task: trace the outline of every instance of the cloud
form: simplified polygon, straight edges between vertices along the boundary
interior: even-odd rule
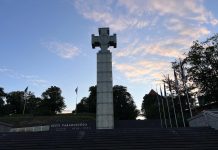
[[[12,71],[10,69],[4,68],[0,68],[0,73],[6,73]]]
[[[79,53],[79,49],[71,43],[65,42],[49,41],[51,42],[46,42],[42,44],[52,52],[65,59],[69,59],[74,57],[78,55]]]
[[[136,1],[128,0],[119,0],[120,5],[122,5],[126,7],[132,14],[138,14],[142,15],[146,13],[151,13],[163,16],[165,15],[183,18],[186,19],[197,21],[200,23],[206,23],[214,25],[218,25],[218,21],[213,15],[213,14],[204,7],[204,1],[200,0],[169,0],[165,1],[161,0],[134,0]]]
[[[158,21],[167,20],[172,18],[176,18],[182,20],[186,20],[186,22],[194,22],[198,25],[205,24],[218,25],[218,21],[210,11],[205,8],[203,0],[169,0],[165,1],[161,0],[116,0],[118,1],[104,0],[105,1],[97,0],[90,1],[82,0],[73,1],[74,6],[81,15],[87,19],[89,19],[106,26],[110,25],[111,28],[116,31],[121,31],[132,28],[140,29],[151,26],[157,24]]]
[[[78,11],[81,15],[87,19],[92,20],[96,22],[101,24],[103,26],[108,26],[114,30],[115,31],[121,31],[132,28],[138,28],[140,29],[148,26],[150,21],[146,19],[141,18],[137,18],[127,13],[120,13],[122,12],[118,5],[114,6],[114,4],[110,1],[105,0],[105,1],[98,0],[90,1],[82,0],[78,0],[73,2],[74,6]],[[113,7],[113,10],[110,8]]]
[[[175,18],[172,18],[170,19],[166,22],[165,27],[169,30],[176,32],[181,36],[182,36],[186,38],[191,38],[191,40],[194,40],[199,38],[203,36],[208,36],[206,35],[210,34],[210,31],[205,27],[200,26],[195,24],[196,25],[191,25],[191,24]]]
[[[114,62],[113,67],[114,65],[115,70],[119,71],[117,72],[122,72],[127,79],[132,82],[137,83],[145,82],[149,81],[149,82],[153,80],[153,81],[158,80],[163,77],[162,73],[164,73],[169,72],[170,68],[170,63],[165,61],[157,61],[145,60],[141,60],[131,63],[120,63]]]
[[[184,48],[190,46],[191,42],[190,41],[186,39],[176,38],[172,38],[168,39],[157,41],[150,43],[146,43],[137,41],[137,40],[132,43],[131,43],[122,49],[114,52],[116,57],[141,56],[151,55],[156,56],[160,56],[176,58],[181,57],[185,51],[184,52]]]
[[[17,79],[20,80],[25,80],[25,81],[30,83],[30,84],[39,86],[43,86],[47,85],[48,81],[43,79],[40,79],[38,76],[34,75],[27,75],[23,74],[11,69],[5,68],[1,67],[3,68],[0,68],[0,73],[1,73],[11,78]]]
[[[120,5],[121,5],[127,8],[131,14],[134,14],[136,18],[142,15],[147,16],[147,14],[151,15],[152,16],[161,16],[161,21],[163,22],[167,22],[166,29],[170,29],[170,30],[175,32],[176,34],[178,31],[181,36],[186,36],[192,38],[191,40],[195,40],[202,36],[204,36],[210,34],[210,32],[205,26],[201,26],[205,24],[218,25],[218,19],[215,18],[213,14],[204,7],[204,1],[200,0],[170,0],[166,1],[160,0],[138,0],[134,1],[130,0],[119,0]]]
[[[32,78],[34,79],[29,79],[27,80],[33,84],[33,85],[38,86],[44,86],[48,84],[48,81],[46,80],[40,79],[36,79]]]

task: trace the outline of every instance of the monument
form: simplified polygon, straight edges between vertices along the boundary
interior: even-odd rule
[[[99,47],[101,48],[99,52],[97,54],[97,94],[96,123],[96,128],[99,129],[113,129],[114,127],[114,120],[113,99],[113,90],[112,69],[112,54],[109,49],[108,51],[109,46],[113,46],[115,49],[117,45],[116,38],[116,34],[115,34],[111,36],[109,34],[109,28],[100,28],[98,29],[99,33],[99,36],[94,36],[96,35],[92,34],[92,48]]]

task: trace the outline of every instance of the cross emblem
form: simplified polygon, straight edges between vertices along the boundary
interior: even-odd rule
[[[98,29],[99,33],[99,36],[94,36],[96,35],[92,34],[92,48],[94,49],[96,47],[100,47],[102,51],[103,51],[107,50],[109,46],[113,46],[115,48],[117,47],[116,34],[114,34],[111,36],[109,36],[109,28],[100,28]]]

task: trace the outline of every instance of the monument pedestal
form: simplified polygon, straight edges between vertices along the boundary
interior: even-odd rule
[[[99,129],[113,129],[114,127],[114,122],[113,103],[113,91],[112,72],[112,55],[110,51],[108,50],[104,51],[99,51],[97,54],[97,109],[96,124],[96,128]]]

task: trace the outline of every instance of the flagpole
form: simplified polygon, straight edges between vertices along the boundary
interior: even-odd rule
[[[183,85],[184,89],[185,87],[186,95],[187,99],[190,113],[191,118],[193,116],[192,113],[192,112],[190,104],[190,100],[188,94],[187,86],[185,81],[185,77],[183,67],[181,61],[180,59],[180,66],[181,74]]]
[[[181,100],[179,92],[178,91],[178,95],[180,106],[181,112],[183,123],[184,128],[185,126],[185,124],[183,112],[181,101]]]
[[[160,105],[160,101],[158,96],[157,87],[156,88],[156,92],[158,104],[159,112],[161,124],[162,129],[163,128],[163,124],[162,119]]]
[[[75,88],[76,96],[76,103],[75,110],[75,114],[77,114],[77,103],[78,91],[78,85],[76,89]]]
[[[186,82],[185,84],[183,80],[183,86],[185,87],[187,99],[188,100],[188,104],[190,113],[191,118],[193,115],[192,114],[191,105],[190,107],[190,102],[187,89]]]
[[[168,114],[169,119],[171,128],[172,128],[171,116],[170,112],[168,99],[166,95],[165,82],[164,85],[164,96],[166,100],[167,104]]]
[[[163,98],[162,94],[161,85],[160,87],[161,97],[163,110],[164,118],[165,126],[167,129],[167,124],[165,112],[164,103],[162,96]]]
[[[26,97],[24,92],[23,100],[24,98],[24,103],[23,114],[24,116],[26,104]]]
[[[78,94],[76,92],[76,105],[75,110],[75,114],[77,114],[77,100]]]
[[[174,75],[175,79],[176,91],[178,95],[180,107],[182,118],[184,128],[185,126],[185,124],[183,112],[181,101],[180,94],[178,87],[178,82],[175,70],[174,68]]]
[[[26,105],[26,99],[27,101],[26,96],[27,93],[28,87],[24,90],[24,94],[23,97],[24,103],[23,114],[24,116]]]
[[[177,115],[175,109],[175,107],[173,97],[172,92],[170,92],[171,94],[171,98],[173,105],[174,114],[176,125],[177,129],[178,128]]]
[[[168,84],[171,97],[171,102],[172,100],[174,114],[176,125],[177,129],[178,128],[177,115],[175,110],[174,99],[173,101],[173,96],[172,92],[171,87],[169,76],[169,73],[168,75]]]

